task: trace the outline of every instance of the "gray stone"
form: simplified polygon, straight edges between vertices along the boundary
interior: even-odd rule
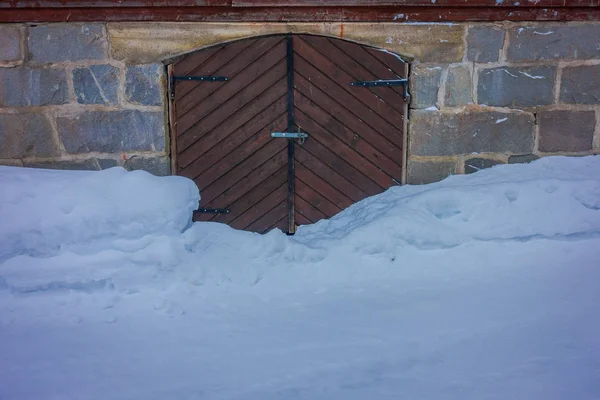
[[[509,32],[509,45],[506,58],[510,61],[529,61],[563,59],[589,59],[600,58],[600,50],[598,38],[600,37],[600,25],[595,24],[575,25],[564,25],[546,24],[542,27],[514,27]]]
[[[29,32],[28,45],[31,56],[31,62],[38,64],[52,63],[70,61],[91,60],[104,59],[107,54],[107,41],[102,24],[54,24],[34,27],[30,28]]]
[[[447,80],[446,81],[444,106],[459,106],[468,104],[473,102],[472,99],[472,77],[469,68],[465,66],[458,66],[449,68]]]
[[[485,69],[479,71],[478,92],[478,104],[494,106],[517,107],[534,107],[553,103],[553,91],[556,67],[502,67],[500,68]]]
[[[465,160],[464,166],[464,170],[465,174],[470,174],[478,171],[482,169],[490,168],[496,165],[503,164],[503,162],[498,160],[483,158],[478,157],[468,158],[470,159]]]
[[[81,68],[73,70],[73,81],[75,94],[77,98],[78,103],[83,104],[97,104],[114,105],[118,103],[118,91],[120,75],[118,68],[110,65],[93,65],[86,68]]]
[[[104,159],[90,158],[92,159],[80,160],[71,160],[49,161],[24,161],[24,167],[47,169],[72,170],[101,170],[117,166],[117,161],[113,159]]]
[[[65,71],[61,69],[46,68],[36,69],[21,67],[15,68],[0,68],[0,105],[11,107],[14,106],[29,106],[56,105],[68,103],[68,90]]]
[[[24,114],[0,114],[0,158],[21,158],[27,156],[34,156],[45,157],[54,156],[59,154],[59,150],[57,145],[53,139],[53,130],[49,120],[44,115],[38,114]]]
[[[5,62],[7,61],[12,62],[17,61],[22,59],[22,53],[20,44],[22,37],[21,29],[17,26],[13,26],[9,25],[5,26],[0,26],[0,62]]]
[[[150,64],[148,65],[141,65],[128,67],[126,72],[125,95],[128,102],[141,105],[153,105],[157,106],[163,104],[163,98],[161,81],[164,74],[164,66],[157,64]]]
[[[456,114],[414,110],[411,116],[409,134],[410,155],[431,156],[462,155],[475,152],[480,153],[529,153],[533,151],[534,137],[534,120],[533,115],[526,113],[473,112]]]
[[[410,87],[411,101],[410,107],[418,109],[431,107],[436,105],[438,98],[438,90],[439,92],[442,71],[442,67],[438,66],[433,66],[429,67],[423,66],[414,66],[412,70],[409,82]]]
[[[408,168],[407,180],[409,184],[426,184],[440,181],[451,175],[456,173],[456,163],[451,161],[409,161]]]
[[[534,154],[524,154],[522,155],[513,155],[509,156],[508,161],[509,164],[526,163],[528,163],[536,160],[540,157]]]
[[[154,175],[161,176],[165,176],[170,175],[170,159],[164,156],[162,157],[145,157],[133,156],[126,161],[124,167],[129,170],[144,170]]]
[[[539,135],[539,150],[543,152],[567,152],[590,151],[592,147],[596,123],[595,111],[560,111],[546,111],[538,113]]]
[[[165,135],[164,116],[162,112],[143,112],[136,110],[125,110],[127,111],[103,112],[99,111],[85,112],[75,117],[61,117],[57,118],[58,131],[62,142],[67,152],[72,153],[82,153],[95,152],[116,153],[126,151],[165,151]]]
[[[574,104],[600,104],[600,65],[594,65],[590,66],[568,67],[563,69],[560,93],[560,102]]]
[[[23,167],[23,163],[21,159],[0,159],[0,165],[4,166]]]
[[[499,28],[488,26],[482,26],[478,27],[469,27],[467,42],[468,47],[467,52],[467,60],[476,62],[483,63],[497,62],[504,43],[505,35],[505,31]]]

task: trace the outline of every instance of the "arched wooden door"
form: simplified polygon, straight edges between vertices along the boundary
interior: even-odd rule
[[[194,220],[224,222],[233,227],[262,233],[276,227],[293,234],[297,226],[331,217],[350,205],[404,181],[407,101],[406,84],[408,65],[395,54],[342,40],[312,35],[289,35],[253,38],[224,44],[188,54],[176,60],[171,67],[171,100],[172,151],[176,173],[193,179],[199,187],[202,199]]]

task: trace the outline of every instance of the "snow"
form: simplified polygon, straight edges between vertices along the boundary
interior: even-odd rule
[[[263,235],[237,231],[217,223],[188,223],[199,195],[190,181],[175,177],[157,178],[143,172],[127,172],[118,168],[100,172],[46,171],[0,167],[0,353],[0,400],[57,399],[399,399],[596,399],[600,397],[600,208],[600,157],[547,157],[529,164],[502,165],[428,185],[396,187],[356,204],[331,219],[301,227],[293,238],[276,231]]]

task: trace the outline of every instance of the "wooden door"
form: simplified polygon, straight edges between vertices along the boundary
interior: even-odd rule
[[[194,220],[228,223],[236,229],[264,232],[276,227],[292,234],[297,226],[331,217],[355,202],[403,182],[406,103],[404,87],[373,87],[351,86],[351,82],[407,78],[408,66],[396,55],[341,40],[309,35],[257,37],[225,44],[191,53],[177,60],[171,68],[172,151],[176,173],[193,179],[199,187],[202,199]],[[309,135],[306,140],[271,138],[271,132],[297,132],[298,128]]]

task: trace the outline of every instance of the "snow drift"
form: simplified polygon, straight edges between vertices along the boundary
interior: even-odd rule
[[[181,177],[159,178],[143,171],[128,172],[122,168],[118,167],[102,171],[61,171],[0,167],[0,261],[14,255],[22,254],[41,255],[56,253],[61,246],[102,240],[129,239],[157,233],[166,234],[179,234],[190,224],[192,211],[197,208],[199,197],[197,189],[193,182]]]

